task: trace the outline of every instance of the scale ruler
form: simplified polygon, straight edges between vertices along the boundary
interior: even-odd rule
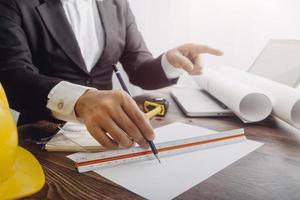
[[[178,140],[161,143],[157,143],[156,147],[159,153],[160,158],[194,151],[204,149],[240,142],[246,140],[244,129],[238,129],[201,136],[196,137]],[[80,173],[89,171],[105,167],[129,163],[151,160],[155,159],[155,158],[151,150],[146,150],[140,147],[133,147],[129,149],[112,150],[108,151],[95,153],[79,153],[71,155],[76,159],[73,159],[76,163],[77,168]]]

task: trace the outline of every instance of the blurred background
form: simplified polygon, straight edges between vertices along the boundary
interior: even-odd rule
[[[300,0],[188,0],[129,0],[132,9],[137,21],[139,28],[142,33],[150,51],[157,56],[171,48],[175,47],[184,43],[191,42],[209,45],[221,49],[225,53],[223,57],[218,57],[204,56],[205,66],[230,65],[245,70],[249,68],[261,51],[269,39],[300,39]],[[189,77],[183,76],[179,82],[180,85],[193,84]],[[132,93],[137,94],[143,92],[139,89],[131,86]],[[114,79],[115,88],[119,88],[118,82]]]

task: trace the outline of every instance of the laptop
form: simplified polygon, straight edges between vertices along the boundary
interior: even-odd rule
[[[269,40],[255,61],[247,71],[260,76],[286,85],[292,87],[297,87],[300,80],[300,40]],[[230,116],[234,114],[226,106],[206,92],[200,89],[184,88],[172,88],[171,95],[184,114],[189,117]]]

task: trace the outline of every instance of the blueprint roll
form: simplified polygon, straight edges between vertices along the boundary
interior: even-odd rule
[[[231,67],[218,67],[218,72],[226,76],[233,78],[233,77],[240,82],[248,85],[255,89],[259,89],[260,90],[269,97],[272,103],[273,107],[273,115],[288,123],[296,128],[300,129],[300,92],[296,89],[279,83],[250,73],[241,71]]]
[[[260,121],[264,119],[270,115],[272,111],[272,105],[270,99],[264,94],[258,91],[253,89],[247,85],[242,83],[237,82],[236,80],[230,77],[222,75],[222,74],[216,71],[208,69],[205,69],[201,76],[195,76],[194,79],[198,84],[199,86],[224,104],[230,109],[245,123],[256,122]]]

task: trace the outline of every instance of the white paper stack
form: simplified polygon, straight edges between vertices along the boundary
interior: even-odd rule
[[[104,147],[99,144],[90,134],[87,130],[85,126],[85,125],[77,123],[67,122],[61,129],[45,146],[46,151],[51,151],[60,152],[58,151],[67,152],[89,151],[101,151],[105,150]]]

